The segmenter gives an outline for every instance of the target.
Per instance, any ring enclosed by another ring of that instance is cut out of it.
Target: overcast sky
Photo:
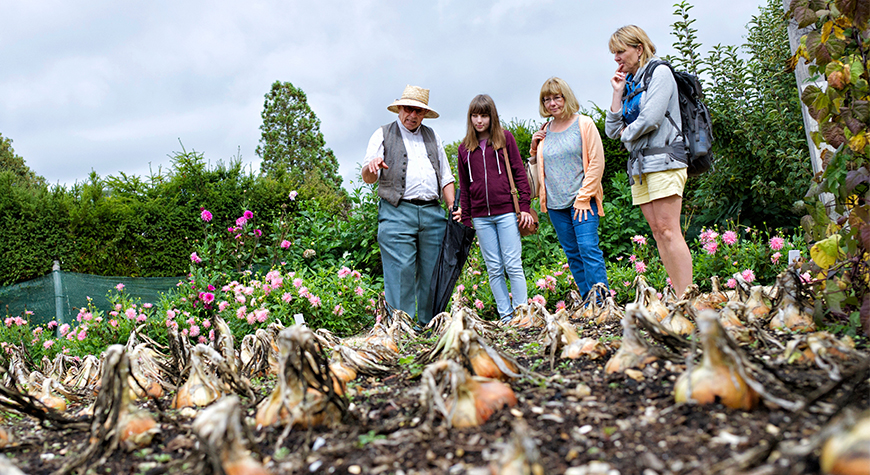
[[[494,98],[503,119],[538,119],[537,99],[542,82],[551,76],[563,77],[571,86],[583,106],[609,104],[609,79],[616,67],[606,43],[619,26],[636,23],[648,32],[661,55],[672,53],[673,0],[557,1],[535,0],[470,1],[466,0],[415,1],[321,0],[178,1],[120,2],[113,0],[0,0],[3,22],[0,37],[0,133],[13,140],[14,149],[34,171],[52,183],[69,185],[84,181],[92,169],[103,177],[121,172],[142,176],[170,164],[169,155],[182,149],[201,151],[212,163],[241,154],[243,161],[257,169],[256,155],[264,96],[274,81],[289,81],[306,92],[310,105],[320,119],[326,142],[338,157],[345,188],[360,181],[357,170],[373,130],[397,117],[385,109],[409,83],[430,89],[430,104],[442,117],[425,121],[448,143],[463,137],[468,103],[475,94],[488,93]],[[692,12],[704,54],[715,44],[742,45],[747,25],[765,0],[696,1]]]

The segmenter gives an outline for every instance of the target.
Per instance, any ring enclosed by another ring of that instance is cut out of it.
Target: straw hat
[[[438,118],[439,114],[428,106],[429,94],[429,90],[418,87],[417,86],[407,85],[400,99],[398,99],[388,106],[388,110],[395,113],[399,113],[398,106],[405,106],[418,107],[428,111],[425,116],[425,118]]]

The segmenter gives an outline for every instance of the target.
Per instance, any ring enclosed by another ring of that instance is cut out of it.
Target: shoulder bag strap
[[[503,149],[503,153],[510,185],[511,193],[514,206],[515,212],[518,216],[521,214],[520,208],[518,200],[518,191],[515,184],[510,163],[508,153],[508,149],[506,145]],[[498,150],[495,150],[496,158],[498,154]]]

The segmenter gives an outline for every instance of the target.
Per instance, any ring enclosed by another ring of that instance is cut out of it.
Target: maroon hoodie
[[[479,146],[471,154],[461,143],[458,150],[458,160],[457,164],[460,186],[461,219],[464,224],[472,227],[472,217],[483,217],[515,212],[510,189],[510,182],[505,167],[504,152],[508,152],[515,185],[519,193],[520,211],[530,212],[530,190],[523,163],[513,136],[509,131],[505,130],[506,147],[498,151],[497,158],[491,143],[488,139],[484,156]]]

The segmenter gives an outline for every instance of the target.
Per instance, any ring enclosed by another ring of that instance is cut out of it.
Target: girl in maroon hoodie
[[[521,259],[521,238],[518,226],[531,226],[533,221],[530,211],[530,190],[523,164],[513,135],[502,128],[494,102],[490,96],[484,94],[474,97],[469,107],[467,133],[458,150],[458,170],[460,186],[461,222],[475,228],[481,250],[488,272],[489,282],[501,320],[505,322],[511,319],[517,305],[528,303],[527,286]],[[509,179],[506,168],[505,153],[508,158],[519,197],[520,215],[515,212]],[[509,294],[505,277],[506,273],[511,287]]]

